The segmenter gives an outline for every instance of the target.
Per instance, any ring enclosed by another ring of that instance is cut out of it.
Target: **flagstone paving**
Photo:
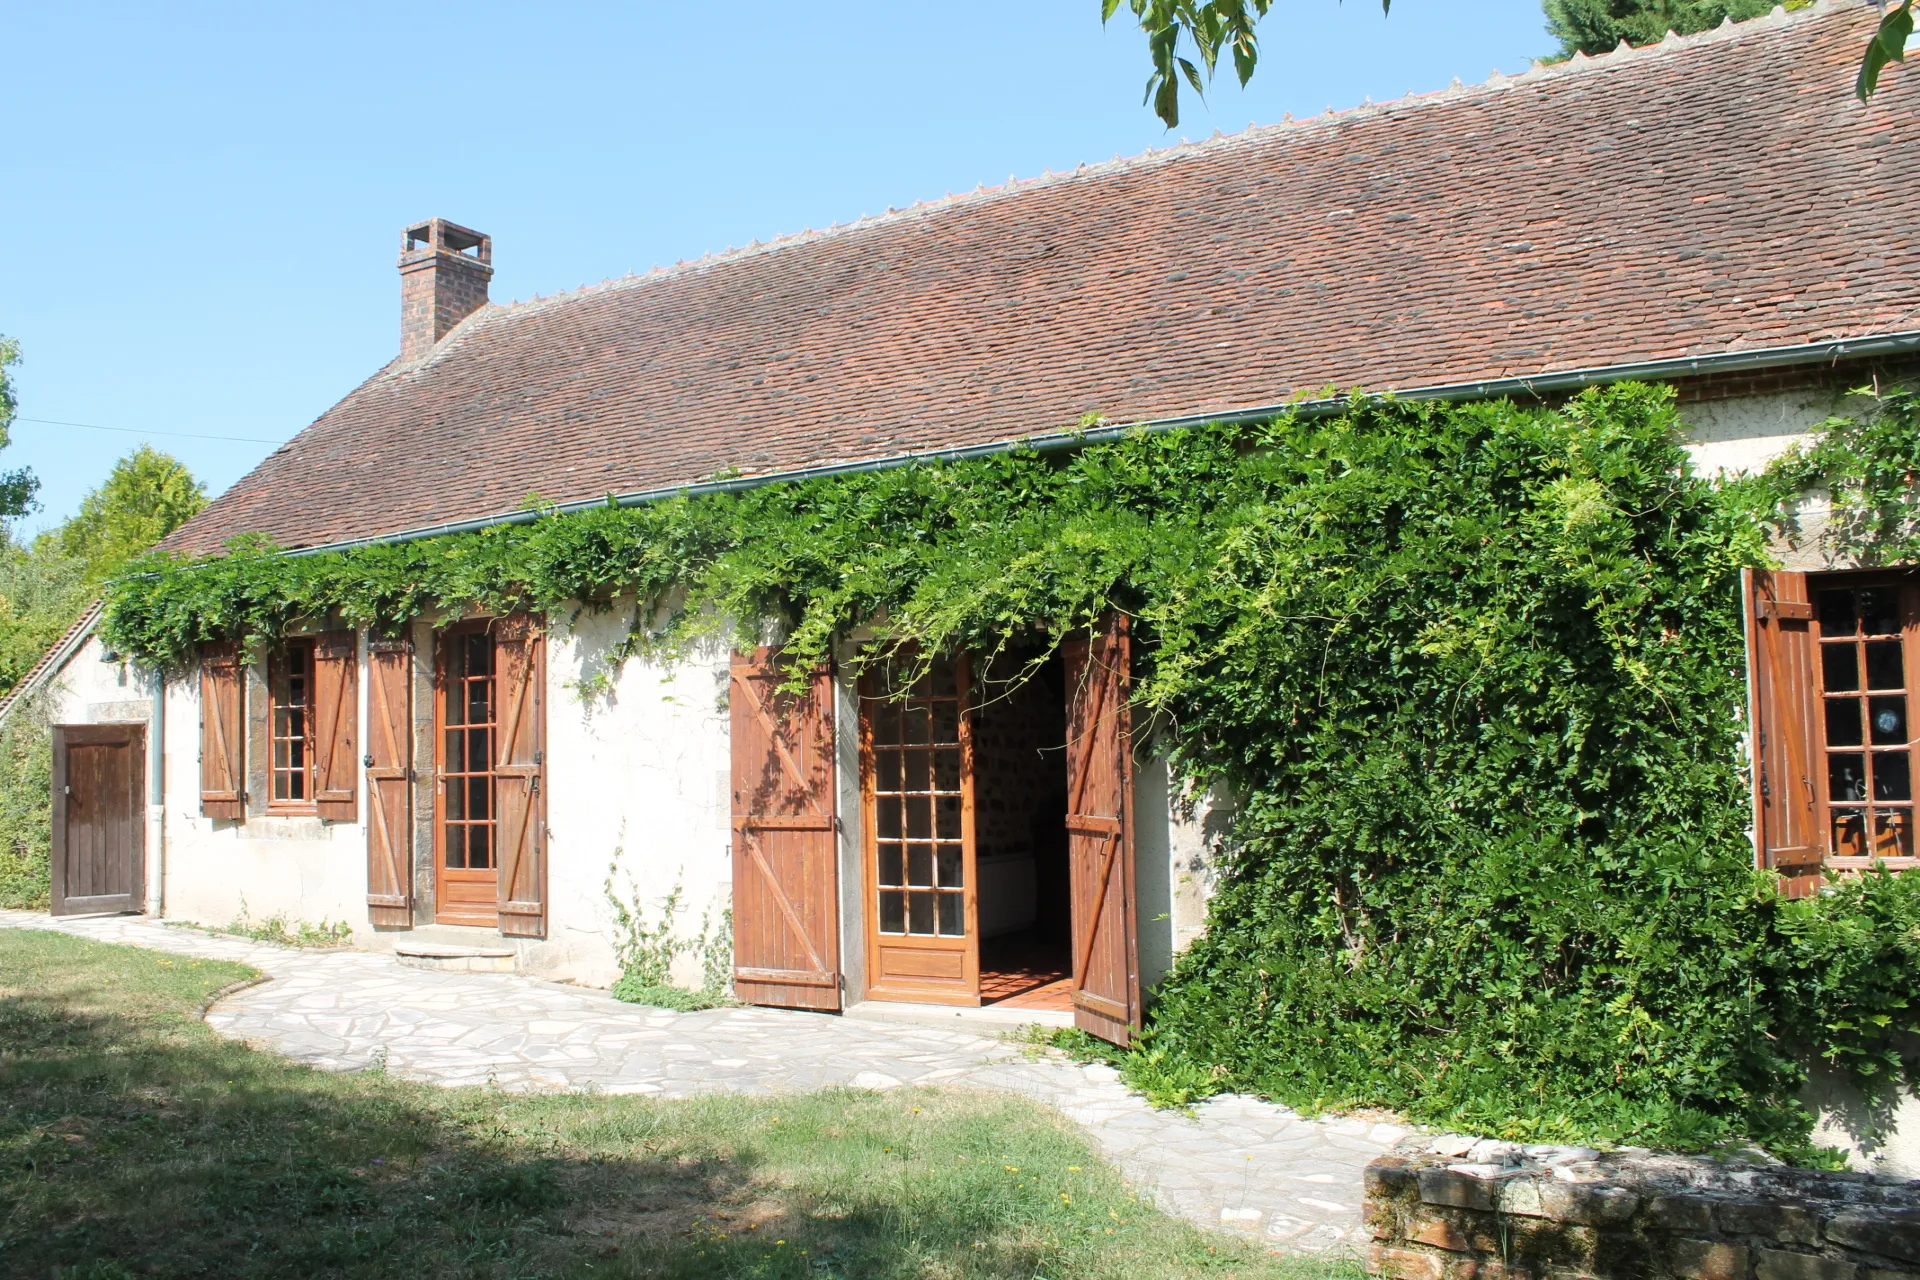
[[[0,927],[51,929],[87,938],[251,965],[270,979],[217,1000],[205,1017],[217,1032],[322,1068],[353,1071],[382,1064],[392,1074],[445,1085],[491,1085],[510,1090],[579,1090],[675,1097],[715,1091],[766,1094],[840,1086],[877,1089],[931,1085],[1010,1091],[1053,1106],[1081,1125],[1136,1186],[1151,1190],[1162,1207],[1207,1227],[1228,1230],[1288,1252],[1358,1251],[1363,1241],[1360,1213],[1363,1166],[1408,1133],[1402,1126],[1356,1119],[1313,1120],[1255,1098],[1230,1096],[1210,1100],[1185,1113],[1153,1110],[1104,1066],[1039,1059],[1002,1040],[963,1031],[758,1008],[681,1013],[623,1004],[601,991],[503,974],[445,973],[403,967],[385,952],[296,950],[123,916],[57,918],[0,910]]]

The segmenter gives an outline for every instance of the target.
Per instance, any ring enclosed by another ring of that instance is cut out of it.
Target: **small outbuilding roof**
[[[1920,74],[1893,67],[1871,106],[1853,98],[1853,72],[1879,11],[1848,0],[1635,49],[981,190],[546,299],[482,308],[417,362],[388,364],[168,540],[172,548],[205,553],[248,531],[296,548],[416,530],[520,509],[531,495],[557,503],[678,486],[726,472],[765,475],[1060,432],[1093,412],[1115,423],[1232,413],[1335,387],[1402,390],[1793,346],[1920,329],[1920,244],[1909,215],[1920,184]]]

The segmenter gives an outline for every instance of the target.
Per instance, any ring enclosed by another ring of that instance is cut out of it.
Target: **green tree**
[[[148,549],[207,505],[204,488],[178,459],[144,444],[115,464],[105,483],[85,496],[76,515],[35,541],[35,554],[47,550],[80,561],[85,578],[94,585],[103,581],[128,559]]]
[[[1741,21],[1768,13],[1775,0],[1543,0],[1549,33],[1560,42],[1563,57],[1579,52],[1594,55],[1614,50],[1622,39],[1636,46],[1660,41],[1669,30],[1685,35],[1715,27],[1728,18]]]
[[[33,508],[38,481],[28,469],[22,468],[7,472],[0,472],[0,519],[17,517],[25,514]],[[10,431],[17,409],[17,398],[8,370],[20,361],[19,347],[16,340],[0,334],[0,450],[4,450],[10,440]]]
[[[1147,39],[1151,70],[1144,97],[1169,129],[1178,125],[1181,80],[1202,95],[1223,53],[1228,55],[1240,84],[1249,82],[1260,56],[1256,27],[1272,8],[1273,0],[1124,0]],[[1769,11],[1774,0],[1542,0],[1551,32],[1561,41],[1564,52],[1600,53],[1614,48],[1622,37],[1637,45],[1657,41],[1670,29],[1683,33],[1705,29],[1730,16],[1738,20]],[[1913,0],[1904,0],[1885,15],[1864,54],[1855,89],[1863,101],[1873,96],[1886,63],[1904,60],[1905,43],[1914,31]],[[1122,0],[1101,0],[1103,23],[1121,9]],[[1382,0],[1383,11],[1390,11],[1391,0]]]

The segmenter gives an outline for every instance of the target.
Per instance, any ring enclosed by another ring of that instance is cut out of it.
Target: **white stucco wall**
[[[1757,474],[1793,444],[1806,441],[1820,422],[1837,415],[1858,413],[1864,402],[1847,395],[1844,389],[1819,389],[1682,403],[1677,412],[1687,427],[1686,445],[1697,472],[1708,475]]]

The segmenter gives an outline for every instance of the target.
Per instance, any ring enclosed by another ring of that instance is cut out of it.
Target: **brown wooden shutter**
[[[312,745],[314,752],[314,791],[317,816],[331,821],[352,822],[357,820],[357,781],[359,764],[357,744],[358,698],[356,635],[350,631],[332,631],[316,636],[313,651],[313,682],[314,716]]]
[[[204,645],[201,654],[201,811],[212,819],[245,820],[243,675],[238,646],[233,641]]]
[[[1820,887],[1825,841],[1820,822],[1819,743],[1810,596],[1806,573],[1754,570],[1749,572],[1750,699],[1753,710],[1755,810],[1759,865],[1779,871],[1791,896],[1805,896]]]
[[[369,920],[377,928],[410,928],[412,924],[412,679],[411,646],[405,638],[394,639],[372,636],[368,646],[369,687],[366,765],[369,807],[368,838],[368,892]]]
[[[518,614],[495,625],[496,686],[499,703],[495,749],[496,828],[499,845],[498,896],[498,929],[505,936],[546,937],[544,783],[544,635],[540,620]]]
[[[735,986],[737,998],[755,1004],[830,1011],[841,1008],[832,679],[827,665],[816,668],[805,696],[777,692],[785,677],[776,651],[762,648],[750,656],[734,653],[731,663],[730,700]]]
[[[1131,760],[1129,623],[1125,615],[1104,616],[1092,637],[1072,639],[1063,645],[1067,682],[1068,833],[1070,856],[1073,950],[1071,983],[1076,1027],[1124,1047],[1140,1025],[1141,1008],[1135,911]]]

